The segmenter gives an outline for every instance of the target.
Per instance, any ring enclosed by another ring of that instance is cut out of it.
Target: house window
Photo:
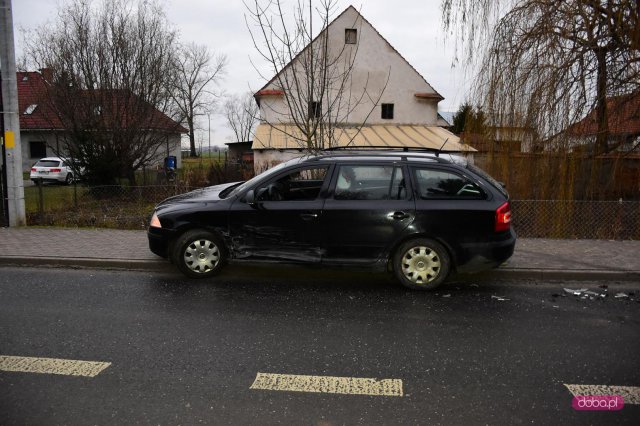
[[[321,117],[321,102],[312,101],[310,102],[309,103],[309,118],[312,119],[320,119]]]
[[[385,103],[381,104],[381,118],[384,119],[393,119],[394,117],[394,104],[390,103]]]
[[[357,42],[357,29],[350,28],[346,28],[348,29],[345,29],[345,44],[356,44]]]
[[[38,159],[43,158],[47,156],[46,151],[46,143],[42,141],[32,141],[30,142],[29,143],[29,148],[30,158],[36,158]]]

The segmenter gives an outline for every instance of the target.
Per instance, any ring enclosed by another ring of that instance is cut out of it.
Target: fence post
[[[40,225],[44,224],[44,208],[43,183],[43,179],[39,178],[37,183],[38,193],[38,212]]]
[[[74,178],[73,187],[74,185],[74,208],[77,208],[78,206],[77,189],[77,182]]]

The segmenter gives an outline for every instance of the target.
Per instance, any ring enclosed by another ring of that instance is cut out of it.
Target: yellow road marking
[[[0,355],[0,371],[36,373],[94,377],[105,369],[112,363],[104,362],[84,361],[76,360],[48,358],[24,357],[16,356],[4,356]]]
[[[262,373],[258,372],[255,380],[249,389],[302,392],[345,394],[361,395],[384,396],[403,396],[403,387],[402,380],[398,379],[383,379],[342,377],[300,375]]]
[[[612,395],[618,395],[623,397],[624,403],[625,405],[630,404],[640,404],[640,387],[622,386],[591,385],[564,384],[574,396],[589,396]]]

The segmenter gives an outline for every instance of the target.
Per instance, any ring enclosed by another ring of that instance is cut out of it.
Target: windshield
[[[232,191],[227,194],[220,194],[221,198],[232,197],[244,191],[245,189],[250,187],[254,184],[278,172],[292,163],[296,163],[301,161],[301,158],[296,158],[283,163],[281,163],[266,171],[256,176],[236,187]]]

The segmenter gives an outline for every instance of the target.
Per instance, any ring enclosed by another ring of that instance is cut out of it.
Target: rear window
[[[471,171],[476,174],[482,177],[498,190],[501,194],[505,196],[505,198],[509,198],[509,194],[502,184],[496,180],[484,171],[473,165],[469,164],[465,167]]]
[[[39,160],[35,165],[35,166],[44,167],[57,167],[60,165],[60,161],[50,160]]]
[[[449,198],[458,199],[481,199],[485,198],[484,192],[473,182],[457,174],[446,170],[426,168],[415,168],[414,171],[415,180],[420,198],[424,200],[431,199]]]

